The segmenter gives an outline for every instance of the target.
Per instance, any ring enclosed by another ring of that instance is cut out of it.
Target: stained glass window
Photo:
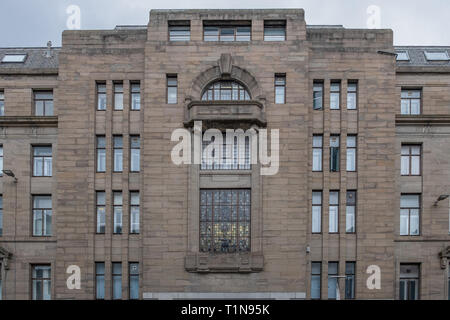
[[[224,189],[220,190],[206,189],[200,191],[200,252],[222,253],[245,252],[250,251],[250,226],[251,214],[250,189]]]

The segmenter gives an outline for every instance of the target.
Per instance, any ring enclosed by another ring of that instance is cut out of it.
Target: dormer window
[[[23,63],[25,60],[27,55],[25,54],[6,54],[2,59],[2,63]]]
[[[218,81],[211,84],[204,92],[202,96],[202,101],[243,101],[251,99],[250,95],[247,90],[240,84],[234,81]]]
[[[450,60],[450,58],[447,52],[445,51],[425,51],[425,55],[427,60],[430,61],[446,61]]]

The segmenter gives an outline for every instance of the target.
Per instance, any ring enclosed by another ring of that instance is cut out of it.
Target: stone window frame
[[[211,272],[230,273],[242,273],[259,272],[263,270],[264,260],[262,249],[262,177],[260,173],[260,164],[253,164],[250,170],[200,170],[200,164],[191,164],[188,171],[188,242],[185,259],[185,269],[189,272],[207,273]],[[246,253],[214,254],[200,252],[200,189],[238,189],[246,188],[251,190],[250,252]],[[255,78],[247,71],[233,64],[233,60],[230,54],[222,54],[216,66],[207,69],[193,80],[189,91],[185,98],[185,107],[186,113],[191,103],[200,101],[202,92],[209,84],[219,80],[236,80],[244,85],[252,98],[250,102],[259,104],[263,113],[265,112],[265,96],[261,94],[261,90]],[[192,153],[195,144],[193,139],[199,139],[202,131],[212,127],[220,130],[240,128],[244,130],[257,127],[265,126],[265,122],[243,120],[221,121],[212,117],[202,122],[203,128],[197,128],[189,122],[184,122],[191,133],[191,143]],[[248,101],[235,101],[236,106],[248,104]]]

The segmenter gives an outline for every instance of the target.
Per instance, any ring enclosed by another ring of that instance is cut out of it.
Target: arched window
[[[250,95],[247,90],[240,84],[234,81],[218,81],[211,84],[204,92],[202,96],[202,101],[227,101],[250,100]]]

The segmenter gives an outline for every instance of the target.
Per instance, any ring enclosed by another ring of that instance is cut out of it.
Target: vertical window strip
[[[123,82],[115,82],[114,85],[114,110],[120,111],[123,110]]]
[[[134,234],[138,234],[140,231],[140,196],[139,191],[134,191],[130,192],[130,233]]]
[[[323,135],[313,135],[313,163],[312,170],[315,171],[322,171],[323,169]]]
[[[122,192],[120,191],[114,191],[113,194],[113,217],[114,221],[113,222],[114,228],[113,233],[116,234],[120,234],[122,233],[123,209],[123,199]]]
[[[97,82],[96,86],[97,92],[97,110],[100,111],[105,111],[106,109],[106,83],[102,82]]]
[[[346,204],[346,233],[355,233],[356,231],[356,207],[357,195],[356,191],[347,191]]]
[[[348,172],[352,172],[356,171],[357,165],[357,136],[355,135],[348,135],[347,138],[347,149],[346,151],[347,155],[346,164],[346,168]]]
[[[97,164],[97,172],[105,172],[106,170],[106,140],[105,136],[97,136],[96,139],[96,144]]]
[[[95,265],[95,273],[96,283],[95,281],[96,289],[96,299],[100,300],[105,299],[105,263],[103,262],[96,262]]]
[[[115,135],[114,137],[113,135],[113,164],[114,172],[122,172],[123,170],[123,136],[119,135]]]
[[[312,233],[321,233],[322,211],[322,191],[313,191],[312,194]]]
[[[339,191],[330,191],[329,196],[329,233],[338,233],[339,231]]]
[[[140,82],[131,82],[130,87],[131,108],[131,110],[136,111],[140,110],[141,106],[141,91]]]
[[[286,75],[282,74],[276,74],[275,77],[275,103],[278,104],[285,104],[286,100]]]
[[[340,108],[340,104],[341,96],[340,98],[341,90],[341,82],[339,81],[331,81],[330,90],[330,109],[333,110],[339,110]]]
[[[358,99],[358,82],[356,81],[348,81],[347,88],[347,109],[350,110],[355,110],[357,109]]]
[[[106,199],[105,192],[103,191],[97,191],[96,194],[96,233],[100,234],[104,234],[105,233],[106,221]]]
[[[113,262],[112,265],[112,287],[113,299],[116,300],[122,299],[122,263],[120,262]]]
[[[178,84],[177,75],[167,75],[167,103],[170,104],[177,104],[177,94]]]
[[[310,296],[311,294],[311,299],[320,299],[321,297],[321,281],[322,267],[322,263],[320,262],[311,262],[311,291]]]

